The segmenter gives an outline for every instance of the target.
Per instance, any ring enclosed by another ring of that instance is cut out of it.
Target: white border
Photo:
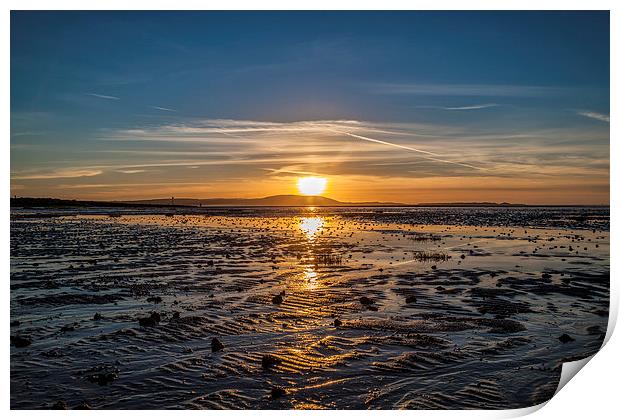
[[[611,163],[617,160],[618,147],[615,143],[618,131],[614,123],[616,116],[614,112],[620,93],[614,75],[620,74],[618,63],[618,46],[620,38],[620,2],[609,0],[578,1],[574,0],[553,1],[547,0],[467,0],[441,0],[412,2],[404,0],[322,0],[287,2],[281,0],[243,1],[221,1],[177,0],[173,1],[153,0],[141,3],[128,0],[92,0],[88,2],[73,0],[57,0],[53,2],[41,0],[6,0],[2,2],[4,11],[0,18],[2,70],[2,133],[4,153],[0,154],[5,174],[1,181],[4,193],[2,201],[5,221],[2,225],[2,269],[6,276],[3,292],[4,303],[9,301],[9,262],[10,138],[9,134],[10,116],[10,74],[9,60],[10,54],[10,10],[166,10],[174,8],[180,10],[248,10],[342,10],[346,9],[359,10],[537,10],[611,10],[611,106],[610,143]],[[420,418],[452,418],[457,416],[462,419],[499,418],[515,417],[536,411],[530,418],[558,417],[563,419],[602,418],[610,418],[612,413],[618,413],[617,392],[619,363],[616,357],[620,349],[617,337],[610,337],[610,332],[615,324],[618,312],[617,273],[618,245],[618,229],[614,227],[618,212],[618,196],[612,189],[610,198],[612,221],[611,268],[612,290],[609,326],[606,345],[579,374],[579,378],[568,383],[565,388],[546,404],[528,409],[500,411],[335,411],[324,412],[304,411],[255,411],[207,413],[223,420],[236,420],[240,416],[247,418],[271,417],[276,419],[290,417],[297,419],[315,417],[364,419],[379,415],[391,418],[415,417]],[[9,344],[9,305],[5,305],[1,321],[5,327],[4,344],[2,348],[3,359],[7,365],[1,391],[3,409],[8,412],[10,405]],[[39,412],[35,415],[56,418],[67,416],[84,416],[87,412]],[[103,411],[93,411],[86,414],[93,418],[106,418],[110,413]],[[611,164],[611,185],[618,185],[618,170]],[[157,419],[167,416],[163,411],[150,411],[145,415]],[[177,415],[187,418],[206,415],[201,412],[184,412]],[[24,411],[14,411],[9,414],[15,418],[25,418],[31,414]],[[132,412],[118,411],[113,414],[123,419],[132,416]]]

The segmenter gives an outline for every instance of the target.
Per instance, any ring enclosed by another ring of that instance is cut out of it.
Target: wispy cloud
[[[157,110],[169,112],[176,112],[176,110],[171,108],[167,108],[158,106],[152,106],[152,105],[148,107]]]
[[[342,191],[363,191],[367,194],[393,194],[397,198],[422,188],[460,194],[476,188],[483,189],[495,184],[497,194],[504,194],[510,185],[526,188],[546,188],[554,183],[568,192],[572,185],[607,185],[609,177],[609,133],[606,127],[586,124],[579,128],[538,128],[530,130],[519,127],[405,123],[339,120],[281,122],[205,119],[189,119],[174,124],[148,125],[131,129],[101,131],[98,139],[96,158],[83,159],[83,155],[70,153],[57,162],[41,161],[36,171],[32,166],[26,171],[14,170],[10,180],[42,195],[51,188],[64,195],[57,178],[75,178],[74,187],[67,187],[85,197],[92,191],[93,196],[109,198],[147,196],[166,194],[256,196],[256,191],[276,194],[293,185],[295,176],[329,176]],[[156,173],[157,177],[129,176],[144,172]],[[549,198],[541,192],[541,203]],[[420,197],[412,195],[411,201],[420,201]]]
[[[98,169],[82,169],[79,168],[75,169],[61,169],[44,172],[26,173],[11,175],[11,179],[20,180],[43,180],[48,179],[71,178],[87,177],[99,175],[103,173],[103,171]]]
[[[468,96],[491,97],[532,97],[554,95],[565,93],[568,88],[544,86],[508,85],[461,84],[413,84],[384,83],[380,84],[371,84],[367,86],[372,93],[387,94],[415,95],[428,96]]]
[[[610,122],[610,116],[608,115],[595,112],[587,111],[579,111],[578,114],[585,117],[597,120],[606,122]]]
[[[107,95],[100,94],[94,93],[87,93],[87,95],[98,98],[102,99],[111,100],[120,100],[120,98],[118,97]]]
[[[389,142],[364,136],[357,135],[352,133],[335,131],[335,132],[363,140],[389,146],[427,155],[437,156],[433,157],[424,156],[423,158],[429,160],[437,162],[446,163],[465,167],[478,170],[485,170],[485,168],[474,166],[466,163],[444,159],[438,158],[439,154],[399,144]]]
[[[491,108],[499,106],[499,104],[493,103],[486,104],[481,104],[461,106],[419,106],[416,108],[422,108],[435,109],[451,111],[470,110],[475,110]]]
[[[133,174],[146,172],[146,170],[144,169],[121,169],[117,170],[117,172],[125,174]]]

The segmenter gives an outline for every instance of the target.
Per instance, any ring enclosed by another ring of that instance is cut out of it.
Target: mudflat
[[[11,213],[11,408],[55,408],[143,409],[176,408],[231,408],[288,409],[339,408],[401,409],[520,408],[543,402],[554,395],[563,362],[595,354],[603,342],[609,313],[609,208],[421,208],[415,209],[303,208],[156,210],[122,209],[12,209]]]

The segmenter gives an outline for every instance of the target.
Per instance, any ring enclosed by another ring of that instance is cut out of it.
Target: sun
[[[301,194],[306,195],[319,195],[324,192],[327,184],[327,179],[320,177],[304,177],[298,179],[297,184],[298,189]]]

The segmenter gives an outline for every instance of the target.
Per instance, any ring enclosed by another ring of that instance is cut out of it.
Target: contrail
[[[102,99],[113,100],[120,100],[120,98],[118,97],[108,95],[104,95],[95,93],[87,93],[87,95],[95,97]]]
[[[399,148],[415,152],[433,156],[442,156],[435,153],[411,147],[389,142],[358,135],[352,133],[330,129],[328,130],[330,131],[345,135],[367,141],[381,144]],[[429,157],[422,157],[425,159],[433,161],[457,165],[473,169],[486,171],[487,169],[460,162],[437,158]]]

